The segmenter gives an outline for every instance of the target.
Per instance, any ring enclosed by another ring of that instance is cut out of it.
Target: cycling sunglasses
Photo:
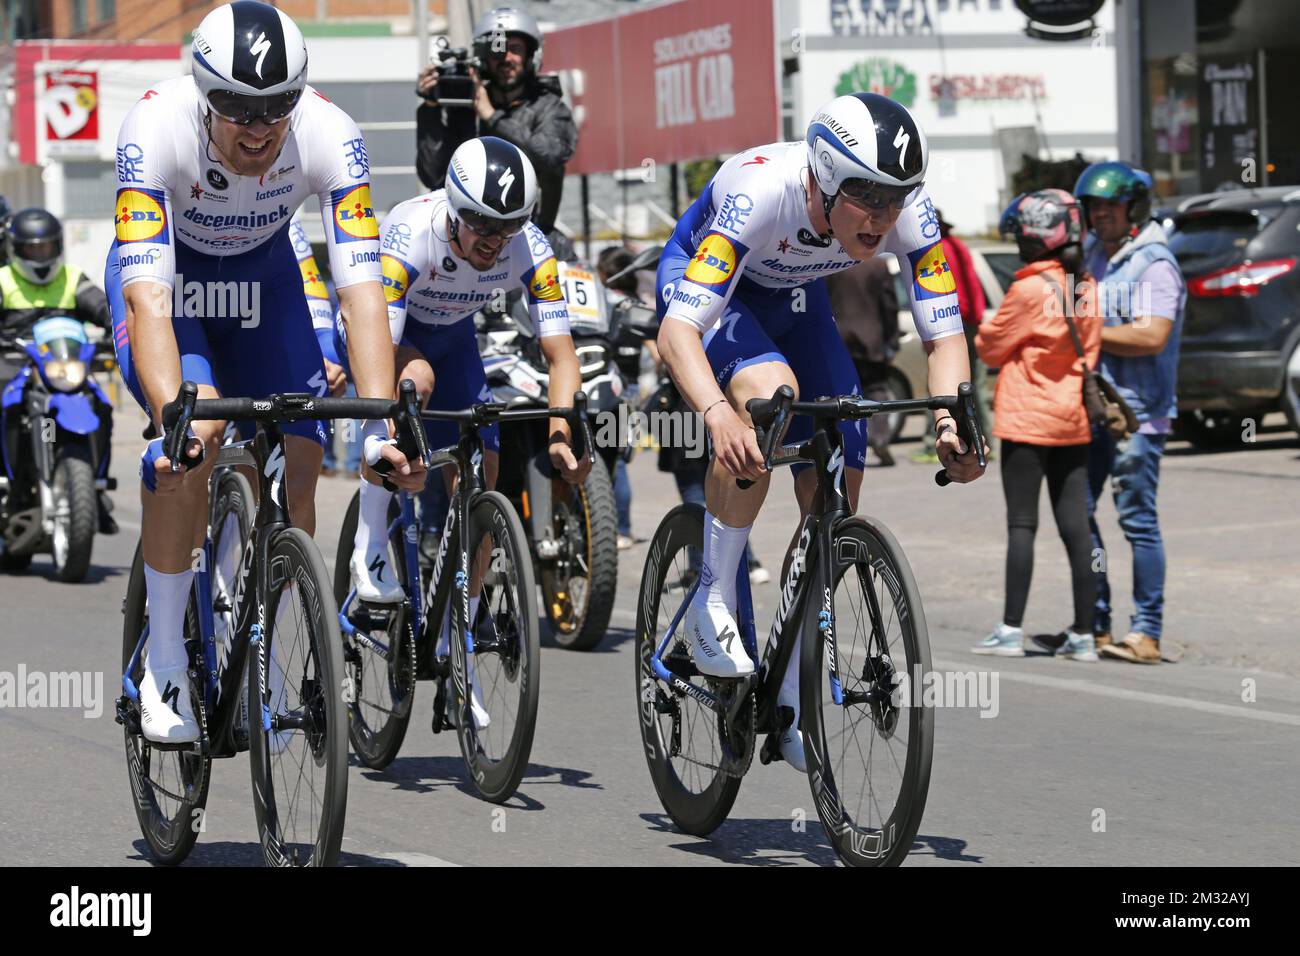
[[[246,126],[259,119],[270,125],[278,124],[293,111],[301,96],[301,90],[293,90],[269,96],[254,96],[226,90],[213,90],[207,98],[212,110],[223,118],[237,125]]]
[[[908,195],[924,184],[920,183],[908,186],[893,186],[859,178],[846,180],[841,184],[840,192],[849,202],[863,209],[878,211],[889,207],[901,209]]]
[[[470,231],[483,238],[491,238],[498,237],[511,238],[522,230],[531,217],[526,216],[510,219],[498,219],[490,218],[469,210],[463,210],[459,214],[461,220]]]

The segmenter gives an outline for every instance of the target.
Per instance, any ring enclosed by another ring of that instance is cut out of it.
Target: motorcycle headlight
[[[75,391],[81,388],[86,378],[86,364],[79,360],[68,359],[64,360],[54,360],[45,365],[44,372],[47,379],[55,390],[68,392]]]

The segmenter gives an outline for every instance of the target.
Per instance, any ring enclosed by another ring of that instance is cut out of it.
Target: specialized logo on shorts
[[[328,291],[322,279],[313,256],[309,255],[299,261],[300,271],[303,282],[304,293],[307,298],[325,300],[329,298]]]
[[[382,254],[381,259],[381,280],[383,284],[385,297],[388,303],[396,303],[404,301],[413,279],[415,270],[408,264],[397,257],[390,254]]]
[[[556,259],[552,256],[537,266],[529,282],[529,289],[530,295],[534,301],[553,302],[562,300],[563,292],[559,279]]]
[[[736,248],[732,241],[717,233],[710,233],[703,239],[685,272],[685,277],[689,280],[705,287],[724,286],[730,282],[734,274],[738,257]]]
[[[347,242],[379,238],[379,229],[371,199],[369,185],[364,184],[335,190],[330,194],[334,204],[334,229],[336,241]]]
[[[145,189],[127,188],[118,191],[114,222],[118,243],[146,241],[166,242],[168,238],[164,195],[161,191]]]
[[[945,257],[940,243],[935,243],[926,249],[908,254],[914,268],[914,288],[918,298],[929,298],[955,293],[956,285],[951,267]]]

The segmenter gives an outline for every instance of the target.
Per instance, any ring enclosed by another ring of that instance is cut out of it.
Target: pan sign
[[[1079,40],[1091,37],[1096,29],[1092,19],[1104,5],[1105,0],[1015,0],[1015,6],[1030,19],[1024,32],[1032,38],[1057,41]]]
[[[99,94],[97,73],[93,71],[60,70],[46,74],[42,100],[42,113],[46,127],[46,137],[51,157],[95,154],[98,148],[99,130]]]

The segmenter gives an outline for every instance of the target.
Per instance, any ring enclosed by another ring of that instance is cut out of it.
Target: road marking
[[[1300,715],[1198,700],[1117,687],[1086,680],[1069,679],[1009,670],[998,670],[1000,679],[1073,692],[1079,692],[1139,702],[1175,707],[1220,715],[1300,727]],[[961,663],[935,658],[932,662],[935,667],[955,671],[969,671],[971,662]]]
[[[459,867],[460,865],[432,855],[412,852],[400,852],[398,853],[368,853],[367,856],[379,859],[386,859],[395,861],[409,867]]]

